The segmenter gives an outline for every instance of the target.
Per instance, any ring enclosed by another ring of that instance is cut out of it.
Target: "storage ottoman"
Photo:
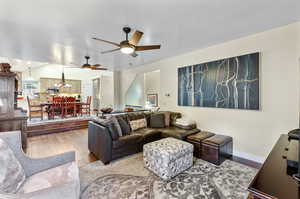
[[[193,145],[187,142],[173,138],[165,138],[160,140],[146,144],[143,147],[144,163],[146,168],[147,168],[160,177],[165,180],[168,180],[182,172],[191,167],[193,163]]]
[[[202,141],[206,139],[215,135],[216,134],[206,131],[201,131],[201,132],[188,136],[187,139],[188,142],[194,145],[194,156],[198,158],[201,158],[202,154],[202,149],[201,147]]]
[[[217,165],[220,165],[226,158],[230,158],[232,157],[233,145],[233,141],[232,137],[223,135],[215,135],[202,141],[202,146],[201,144],[202,150],[202,159],[203,159]]]

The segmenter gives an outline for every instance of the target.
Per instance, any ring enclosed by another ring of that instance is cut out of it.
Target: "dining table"
[[[83,104],[86,104],[83,102],[75,101],[77,102],[72,102],[70,103],[74,104],[74,115],[82,114],[81,113],[81,108]],[[40,105],[44,110],[44,107],[47,107],[49,111],[51,108],[51,106],[54,106],[52,105],[56,103],[51,102],[43,102],[45,103],[41,103]],[[48,115],[48,119],[50,119],[49,117],[49,113]],[[63,101],[62,103],[64,103]]]

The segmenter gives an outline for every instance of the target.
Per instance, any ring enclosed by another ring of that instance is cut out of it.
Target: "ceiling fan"
[[[126,36],[126,40],[122,41],[119,43],[109,41],[97,38],[92,38],[92,39],[103,42],[111,44],[118,47],[118,48],[111,50],[100,52],[103,54],[113,52],[120,50],[121,52],[125,54],[129,54],[134,57],[136,57],[137,56],[136,51],[142,51],[149,50],[160,49],[161,45],[152,45],[138,46],[138,44],[140,40],[144,33],[140,31],[135,31],[130,40],[128,40],[128,35],[131,31],[131,28],[129,27],[124,27],[123,30],[125,32]]]
[[[84,69],[99,70],[108,70],[107,68],[102,66],[99,64],[92,64],[94,65],[89,64],[89,60],[90,58],[89,56],[85,56],[86,62],[86,63],[81,66],[71,67],[68,68],[77,68]]]

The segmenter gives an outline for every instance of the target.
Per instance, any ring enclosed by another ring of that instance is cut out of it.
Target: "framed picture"
[[[158,94],[147,94],[147,104],[150,106],[157,107],[158,105]]]
[[[260,106],[259,95],[259,52],[250,54],[213,61],[184,67],[178,68],[178,106],[188,106],[220,108],[255,110],[259,110]]]

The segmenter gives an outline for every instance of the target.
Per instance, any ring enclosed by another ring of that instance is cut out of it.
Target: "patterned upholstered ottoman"
[[[147,168],[156,174],[164,180],[168,180],[177,175],[183,171],[191,167],[193,163],[193,145],[189,143],[173,138],[166,138],[146,144],[143,147],[144,163],[146,168]]]

